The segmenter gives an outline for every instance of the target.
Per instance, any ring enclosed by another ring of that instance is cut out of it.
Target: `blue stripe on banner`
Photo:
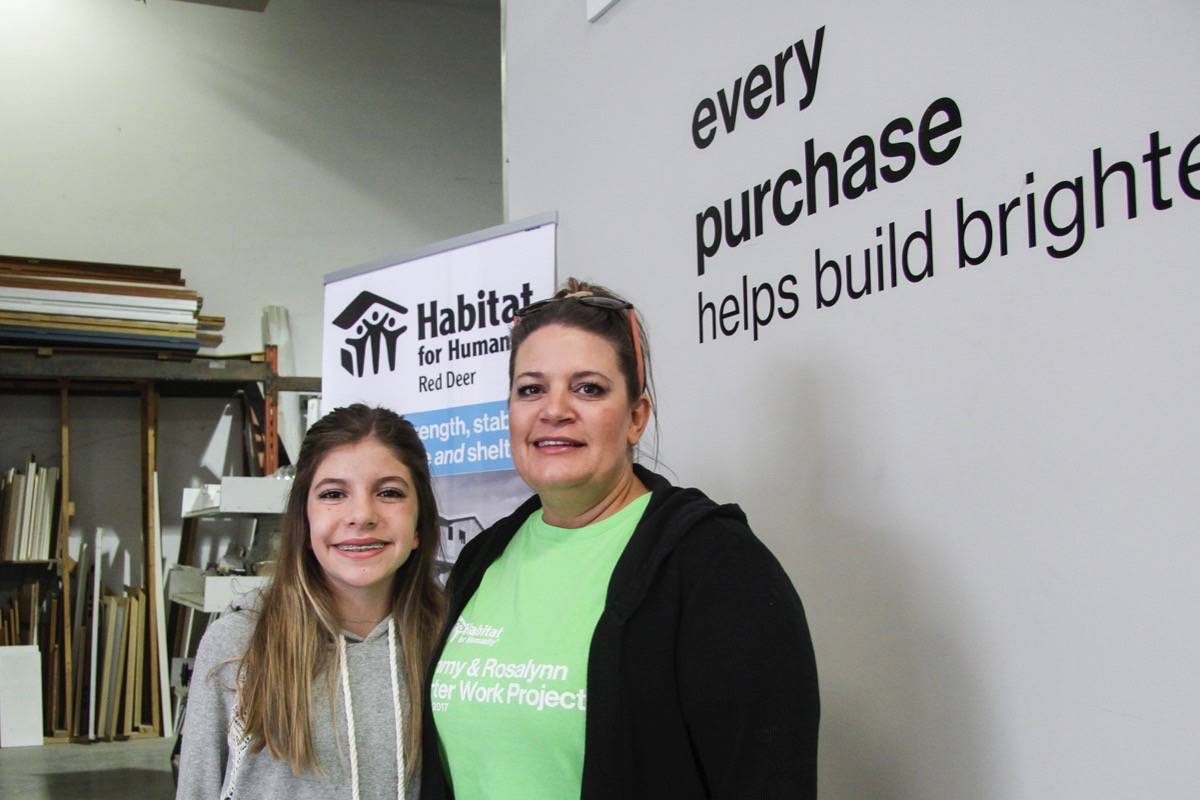
[[[459,475],[513,469],[509,437],[507,400],[495,401],[404,415],[413,424],[428,452],[432,476]]]

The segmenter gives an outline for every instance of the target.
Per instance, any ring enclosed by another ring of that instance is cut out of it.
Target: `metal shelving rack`
[[[69,557],[68,538],[74,507],[70,497],[70,395],[75,394],[135,394],[141,397],[141,461],[143,564],[150,619],[167,610],[157,608],[163,595],[152,566],[160,556],[155,546],[154,478],[157,466],[157,431],[159,396],[231,396],[248,384],[259,384],[264,401],[264,473],[269,474],[278,468],[277,396],[280,391],[320,392],[320,378],[278,376],[275,347],[251,356],[181,358],[176,354],[137,354],[128,352],[36,347],[0,347],[0,393],[58,394],[60,419],[61,498],[56,559],[35,563],[52,572],[62,587],[62,660],[52,668],[58,669],[66,687],[72,687],[70,574],[78,565]],[[55,733],[50,739],[67,739],[73,713],[71,692],[67,690],[65,701],[48,727]],[[163,711],[157,699],[158,670],[151,669],[153,708],[150,735],[163,735]],[[147,664],[156,664],[161,643],[152,624],[147,631]],[[36,566],[31,562],[6,562],[5,569],[29,570]]]

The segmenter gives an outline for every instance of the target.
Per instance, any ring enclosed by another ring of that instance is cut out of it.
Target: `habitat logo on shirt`
[[[498,643],[503,632],[503,627],[498,627],[487,624],[473,624],[461,617],[457,621],[449,637],[449,642],[460,644],[474,644],[488,646],[493,646]]]

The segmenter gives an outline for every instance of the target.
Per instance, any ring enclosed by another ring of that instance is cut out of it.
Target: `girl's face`
[[[535,331],[525,339],[515,357],[513,384],[509,400],[512,455],[518,474],[548,503],[555,502],[575,508],[590,508],[612,490],[631,467],[629,448],[637,443],[649,419],[649,403],[644,397],[631,406],[614,347],[604,337],[576,328],[552,323]]]
[[[311,547],[323,571],[329,588],[341,608],[360,607],[365,603],[390,600],[393,577],[418,544],[417,531],[418,503],[415,484],[409,469],[389,448],[373,437],[354,443],[340,446],[329,451],[317,467],[306,505]]]

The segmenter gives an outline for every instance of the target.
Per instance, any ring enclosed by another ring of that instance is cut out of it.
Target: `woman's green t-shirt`
[[[592,636],[604,604],[612,572],[650,500],[649,492],[610,517],[579,529],[556,528],[545,523],[540,509],[527,519],[502,554],[489,568],[452,629],[432,679],[432,705],[445,767],[458,800],[556,800],[580,796],[587,702],[587,663]]]

